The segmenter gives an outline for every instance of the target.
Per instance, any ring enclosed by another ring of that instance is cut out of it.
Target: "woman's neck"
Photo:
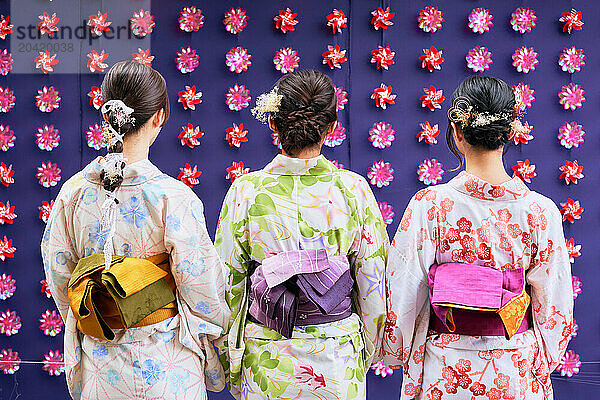
[[[466,172],[476,176],[485,181],[493,185],[499,185],[512,179],[506,172],[503,162],[502,155],[502,150],[498,151],[489,151],[483,152],[481,151],[473,152],[465,157]]]
[[[148,158],[149,150],[149,146],[145,143],[140,140],[136,140],[135,136],[125,140],[123,146],[123,156],[127,161],[128,165]]]
[[[286,152],[282,150],[282,154],[287,157],[293,158],[304,159],[309,159],[317,157],[321,154],[320,148],[311,148],[309,149],[304,149],[295,155],[290,155],[286,153]]]

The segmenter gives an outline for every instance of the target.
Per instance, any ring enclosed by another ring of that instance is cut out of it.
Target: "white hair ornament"
[[[258,120],[264,124],[268,122],[269,115],[272,113],[277,113],[279,110],[283,96],[278,94],[278,88],[276,85],[270,92],[262,94],[258,97],[256,101],[256,105],[251,111],[253,116]]]

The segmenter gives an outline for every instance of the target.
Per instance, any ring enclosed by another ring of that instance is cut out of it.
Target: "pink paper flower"
[[[6,310],[5,312],[0,312],[0,333],[7,336],[11,336],[18,333],[18,332],[21,327],[21,322],[20,318],[15,311]]]
[[[203,94],[199,90],[197,93],[195,85],[191,87],[186,85],[185,90],[178,92],[179,97],[178,102],[181,103],[184,109],[185,110],[189,109],[194,110],[196,105],[202,103],[202,99],[201,98]]]
[[[14,92],[7,87],[5,88],[0,87],[0,112],[6,113],[12,109],[15,105],[16,99]]]
[[[47,372],[51,376],[59,376],[63,373],[65,368],[64,363],[64,356],[58,350],[53,351],[49,351],[49,353],[44,355],[45,359],[44,360],[42,369]]]
[[[584,210],[581,206],[579,201],[575,201],[570,198],[568,198],[566,202],[560,203],[561,207],[560,211],[562,215],[562,220],[564,221],[568,220],[570,223],[574,223],[575,220],[581,219],[581,215]]]
[[[468,26],[474,33],[482,34],[489,31],[489,30],[493,25],[493,17],[488,9],[480,7],[472,10],[468,18],[469,21]]]
[[[390,65],[394,64],[394,60],[395,52],[391,51],[390,46],[383,47],[378,45],[378,48],[371,51],[372,56],[371,63],[375,63],[377,69],[384,68],[386,71]]]
[[[108,66],[108,64],[104,62],[107,58],[109,54],[102,50],[101,53],[97,53],[94,49],[91,52],[87,54],[88,60],[87,64],[87,68],[92,72],[98,71],[103,72]]]
[[[380,122],[375,122],[372,127],[369,131],[369,140],[374,147],[382,149],[390,147],[395,139],[395,131],[391,124],[382,121]]]
[[[575,374],[578,374],[581,366],[580,356],[571,350],[567,350],[563,355],[556,369],[560,372],[561,376],[566,376],[571,377]]]
[[[423,49],[424,54],[419,57],[422,63],[422,68],[427,68],[432,73],[434,69],[437,70],[441,70],[441,64],[446,60],[442,56],[442,50],[438,50],[433,46],[429,49]]]
[[[107,13],[102,14],[99,10],[97,14],[90,15],[87,24],[90,28],[90,32],[94,35],[98,36],[102,36],[104,32],[110,32],[109,26],[113,23],[111,21],[107,21]]]
[[[333,163],[336,168],[340,169],[344,169],[344,165],[342,164],[337,160],[332,160],[331,162]]]
[[[535,164],[531,164],[527,158],[524,162],[519,160],[512,168],[513,170],[513,177],[518,177],[527,183],[531,183],[531,178],[536,177],[535,168],[536,168]]]
[[[574,258],[582,256],[580,251],[582,246],[580,245],[575,245],[574,240],[573,238],[568,239],[570,240],[565,239],[566,245],[567,250],[569,255],[569,259],[570,263],[574,263]]]
[[[180,172],[178,176],[179,180],[188,186],[192,188],[199,183],[198,177],[203,173],[198,170],[196,165],[192,168],[187,162],[185,168],[180,168]]]
[[[418,133],[416,137],[418,138],[419,142],[424,141],[429,144],[437,144],[437,140],[436,138],[440,133],[440,131],[437,124],[431,126],[428,120],[420,124],[422,130]]]
[[[340,32],[341,34],[342,29],[347,27],[347,18],[342,10],[333,9],[332,13],[327,16],[327,26],[332,27],[333,34]]]
[[[347,138],[345,133],[346,129],[342,126],[340,122],[338,121],[337,125],[331,133],[327,135],[323,144],[329,147],[334,147],[339,145]]]
[[[0,242],[0,261],[4,261],[8,258],[14,258],[14,254],[16,250],[16,248],[12,246],[12,239],[8,239],[5,235],[4,237]]]
[[[578,295],[582,293],[582,284],[577,276],[572,276],[572,283],[573,295],[573,299],[575,299],[579,296]]]
[[[46,336],[51,336],[53,337],[57,335],[62,331],[63,321],[60,315],[54,310],[51,312],[47,309],[41,316],[39,320],[40,324],[40,328]]]
[[[5,49],[0,52],[0,75],[2,75],[6,76],[12,69],[14,61],[12,57],[12,53],[11,53],[7,51],[9,50]]]
[[[248,17],[246,14],[246,10],[242,10],[239,6],[237,9],[231,8],[230,11],[225,13],[225,17],[223,21],[226,30],[232,34],[236,34],[242,32],[247,25]]]
[[[248,67],[252,64],[250,60],[252,56],[248,52],[248,50],[240,46],[231,49],[226,55],[226,64],[231,72],[241,73],[248,70]]]
[[[42,202],[42,206],[39,206],[38,209],[40,210],[39,217],[44,223],[48,223],[47,222],[50,216],[52,209],[54,205],[54,200],[51,200],[49,204],[46,200]]]
[[[204,15],[202,15],[202,10],[198,9],[194,6],[187,6],[180,12],[180,16],[178,19],[180,29],[185,32],[197,32],[204,24]]]
[[[0,202],[0,225],[8,224],[12,224],[14,219],[18,216],[14,213],[15,207],[16,206],[11,206],[9,201],[8,200],[6,204]]]
[[[441,109],[441,103],[446,99],[443,95],[443,90],[437,90],[434,86],[430,86],[429,90],[428,88],[422,88],[425,94],[419,98],[422,103],[422,107],[428,107],[430,111],[435,111],[435,109]]]
[[[572,30],[582,30],[584,23],[582,19],[581,11],[578,11],[572,8],[570,12],[563,12],[561,17],[559,21],[564,23],[563,28],[563,32],[567,32],[571,35]]]
[[[14,147],[14,143],[16,139],[14,132],[9,125],[4,126],[0,124],[0,150],[7,152],[10,148]]]
[[[343,90],[343,87],[339,86],[339,87],[334,85],[336,98],[337,98],[337,103],[336,105],[337,111],[343,110],[345,106],[348,102],[347,96],[347,92]]]
[[[41,293],[46,294],[47,299],[48,298],[51,298],[52,296],[46,280],[39,281],[42,285]]]
[[[421,9],[419,15],[417,19],[419,28],[426,32],[436,32],[437,30],[442,28],[442,23],[444,22],[443,13],[436,7],[427,6],[423,9]]]
[[[381,85],[379,88],[375,88],[373,94],[371,95],[371,99],[375,100],[376,106],[386,110],[388,104],[395,104],[394,98],[395,99],[397,94],[392,94],[392,86],[386,86],[385,83],[381,83]]]
[[[204,132],[201,132],[199,126],[195,127],[189,122],[187,126],[183,126],[181,131],[178,137],[180,139],[182,147],[186,145],[190,148],[194,148],[196,146],[200,145],[200,139],[204,136]]]
[[[576,337],[578,332],[578,328],[579,328],[577,323],[576,322],[575,318],[573,318],[571,326],[571,336],[569,337],[573,338]]]
[[[582,103],[586,101],[584,94],[585,92],[580,85],[571,82],[567,85],[564,85],[558,95],[560,100],[559,101],[560,104],[563,105],[565,110],[571,109],[572,111],[583,106]]]
[[[384,186],[388,186],[393,179],[394,170],[389,162],[385,162],[382,160],[378,162],[374,162],[372,166],[369,169],[367,176],[370,180],[370,183],[380,188]]]
[[[430,159],[426,158],[423,162],[419,163],[417,171],[418,178],[426,185],[434,185],[441,181],[444,171],[442,168],[442,163],[438,162],[437,159]]]
[[[94,107],[97,111],[98,110],[102,107],[103,101],[101,88],[100,88],[96,86],[92,86],[90,92],[88,92],[87,96],[90,97],[90,105]]]
[[[274,17],[275,25],[277,29],[281,30],[284,34],[288,31],[295,31],[295,25],[299,22],[295,18],[297,17],[297,13],[292,12],[289,7],[285,10],[279,10],[278,15]]]
[[[141,8],[139,12],[134,12],[133,16],[130,20],[130,27],[135,36],[144,37],[149,34],[151,34],[155,26],[154,16],[151,15],[149,11],[145,11]]]
[[[577,160],[573,161],[565,160],[565,164],[558,169],[562,172],[559,179],[564,179],[566,184],[568,185],[571,183],[577,184],[579,179],[583,179],[584,176],[582,172],[583,170],[583,165],[578,164]]]
[[[386,225],[391,225],[389,224],[393,223],[393,218],[395,215],[394,210],[393,212],[393,207],[386,202],[378,202],[378,206],[382,216],[383,220]]]
[[[282,47],[280,50],[276,51],[273,60],[276,69],[284,73],[292,72],[298,68],[299,64],[300,58],[297,56],[298,52],[290,47]]]
[[[475,72],[483,72],[489,69],[489,65],[493,63],[492,58],[492,54],[487,47],[476,46],[467,53],[466,59],[468,68],[472,69]]]
[[[230,179],[232,183],[239,177],[249,173],[249,168],[244,168],[244,164],[243,161],[239,161],[241,162],[232,162],[232,164],[230,167],[226,168],[227,176],[226,174],[226,179]]]
[[[520,143],[528,144],[529,141],[534,139],[534,137],[531,133],[534,127],[527,122],[525,124],[521,124],[520,122],[513,126],[512,130],[513,136],[513,140],[516,146]]]
[[[55,186],[61,179],[61,170],[55,163],[53,164],[50,160],[46,163],[42,162],[41,166],[37,167],[37,172],[36,176],[39,180],[39,184],[47,188]]]
[[[13,352],[13,350],[9,348],[10,349],[3,349],[0,353],[0,370],[5,374],[13,374],[18,371],[20,366],[21,360],[18,355],[18,352]]]
[[[234,123],[233,122],[233,126],[226,129],[226,138],[228,142],[231,147],[240,147],[241,143],[247,142],[249,140],[246,136],[248,132],[245,130],[243,130],[243,122],[239,126]]]
[[[383,360],[378,362],[371,365],[371,369],[375,372],[375,375],[378,375],[384,378],[388,375],[392,375],[393,374],[393,370],[384,364]]]
[[[59,130],[54,127],[54,125],[49,126],[45,124],[43,127],[39,128],[36,134],[36,143],[41,150],[51,151],[55,148],[58,147],[60,139]]]
[[[535,101],[534,93],[535,91],[531,89],[529,84],[525,84],[521,82],[516,86],[513,85],[513,90],[515,95],[516,105],[519,110],[524,111],[527,107],[531,107],[533,101]]]
[[[557,137],[560,141],[561,145],[568,149],[574,147],[578,148],[580,143],[584,142],[583,136],[586,134],[584,130],[582,125],[577,124],[574,120],[573,122],[568,122],[559,128],[559,133]]]
[[[249,90],[245,88],[245,85],[240,85],[236,84],[232,87],[229,87],[228,91],[225,95],[226,99],[226,103],[231,111],[240,111],[244,108],[248,108],[251,98],[249,94]]]
[[[345,54],[347,50],[340,50],[339,45],[332,46],[328,44],[328,50],[322,54],[323,58],[323,64],[329,65],[330,69],[341,68],[341,64],[347,61]]]
[[[558,63],[562,70],[566,72],[572,73],[581,71],[581,67],[585,66],[585,62],[586,56],[583,52],[583,49],[578,49],[574,46],[570,47],[571,48],[566,48],[560,53]]]
[[[34,98],[36,98],[36,105],[40,111],[45,112],[50,112],[59,107],[59,103],[61,100],[59,93],[53,86],[48,87],[44,86],[41,90],[38,90],[38,95]]]
[[[7,166],[3,163],[5,162],[0,162],[0,183],[5,186],[7,187],[11,184],[15,182],[13,177],[14,173],[14,170],[12,170],[12,165]]]
[[[532,10],[527,7],[519,7],[512,13],[510,23],[512,26],[513,30],[521,33],[530,32],[536,25],[537,16],[535,14],[534,10]]]
[[[56,16],[55,12],[51,17],[47,12],[43,12],[43,14],[37,17],[41,20],[38,24],[38,29],[42,35],[47,34],[50,36],[56,33],[59,29],[57,25],[60,19]]]
[[[93,125],[89,125],[88,129],[86,132],[86,139],[88,147],[93,148],[96,150],[99,150],[106,147],[106,143],[104,139],[102,126],[97,123]]]
[[[185,48],[182,47],[180,52],[177,52],[177,56],[175,59],[178,71],[179,69],[181,73],[189,73],[195,70],[195,69],[199,64],[199,57],[196,53],[196,50],[189,47]]]
[[[390,12],[390,7],[387,7],[384,11],[382,7],[377,7],[379,8],[371,12],[372,16],[371,23],[375,30],[386,29],[394,23],[390,20],[394,17],[395,13]]]
[[[10,276],[12,275],[7,275],[3,273],[0,277],[0,299],[5,300],[13,296],[13,295],[16,290],[16,281]]]
[[[152,61],[156,58],[152,55],[150,55],[150,51],[149,49],[143,50],[139,47],[137,52],[132,53],[132,61],[135,62],[149,66],[152,66]]]
[[[13,29],[14,25],[10,24],[10,16],[3,17],[5,16],[1,14],[0,19],[0,38],[4,40],[9,34],[13,32]]]
[[[281,151],[282,147],[279,139],[279,135],[278,132],[276,132],[272,131],[270,135],[272,140],[272,144],[275,146],[277,146]]]
[[[518,72],[528,73],[535,70],[535,67],[539,62],[537,58],[538,54],[533,47],[528,48],[527,46],[523,46],[523,47],[516,49],[512,56],[513,62],[513,66],[515,66]]]
[[[41,70],[45,74],[53,71],[53,65],[58,64],[59,60],[56,59],[57,54],[52,54],[47,50],[43,52],[39,52],[40,55],[34,59],[35,65],[36,68]]]

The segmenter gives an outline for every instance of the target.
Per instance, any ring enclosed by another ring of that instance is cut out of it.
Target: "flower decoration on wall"
[[[385,10],[381,7],[377,7],[379,8],[371,12],[372,17],[371,22],[375,30],[386,29],[394,23],[390,20],[394,17],[395,13],[391,12],[389,6]]]
[[[229,87],[228,91],[225,95],[226,99],[226,103],[231,111],[240,111],[244,108],[248,108],[251,98],[249,94],[249,90],[245,88],[245,85],[239,85],[236,83],[233,87]]]
[[[132,61],[135,62],[149,66],[152,66],[152,61],[156,58],[152,55],[150,55],[150,51],[149,49],[143,50],[139,47],[137,52],[132,53]]]
[[[5,235],[4,238],[0,240],[0,261],[4,261],[8,258],[14,258],[14,254],[16,250],[16,247],[12,246],[12,239],[8,239]]]
[[[531,133],[534,127],[527,122],[523,123],[517,122],[512,125],[513,142],[514,140],[515,145],[518,145],[519,143],[528,144],[530,140],[534,140],[534,136]]]
[[[572,276],[572,283],[573,295],[573,299],[575,299],[579,296],[578,295],[582,293],[582,284],[577,276]]]
[[[130,20],[130,27],[135,36],[144,37],[149,34],[151,34],[155,26],[154,16],[151,15],[149,11],[146,11],[142,9],[138,12],[134,12],[133,16]]]
[[[297,14],[291,11],[289,7],[285,10],[279,10],[279,13],[274,18],[276,28],[280,30],[285,34],[288,31],[294,31],[297,24],[299,20],[296,20]]]
[[[101,88],[100,88],[96,86],[92,86],[90,92],[88,92],[87,96],[90,97],[90,105],[94,107],[97,111],[101,108],[103,103],[102,92]]]
[[[34,98],[36,98],[36,106],[43,112],[50,112],[57,108],[59,108],[59,104],[61,100],[59,96],[59,92],[52,86],[48,87],[44,86],[41,90],[38,90],[38,95]]]
[[[42,52],[39,52],[39,56],[34,59],[35,65],[36,68],[41,70],[45,74],[53,71],[53,66],[59,63],[58,58],[56,60],[57,54],[52,54],[46,50]]]
[[[519,72],[527,73],[535,70],[535,67],[539,62],[537,58],[538,54],[533,47],[528,48],[527,46],[523,46],[523,47],[516,49],[512,56],[513,62],[512,64],[517,70]]]
[[[54,125],[49,126],[45,124],[43,127],[39,128],[36,134],[36,143],[41,150],[50,151],[57,147],[58,147],[60,139],[59,130],[54,127]]]
[[[180,139],[182,147],[186,145],[190,148],[194,148],[196,146],[200,145],[200,139],[204,136],[204,132],[201,132],[199,126],[195,127],[189,122],[187,126],[183,126],[181,131],[178,137]]]
[[[570,183],[577,184],[579,179],[583,179],[584,176],[582,172],[583,170],[583,165],[578,164],[577,160],[573,161],[565,160],[564,166],[558,167],[561,172],[559,179],[564,179],[566,184],[569,185]]]
[[[567,85],[564,85],[558,95],[559,97],[559,103],[564,106],[565,111],[569,109],[573,111],[577,108],[581,108],[586,100],[584,96],[585,92],[582,87],[578,84],[572,82]]]
[[[417,19],[419,28],[423,30],[424,32],[433,33],[442,28],[442,23],[444,22],[443,13],[436,7],[427,6],[423,9],[421,9],[419,15]]]
[[[230,71],[233,72],[240,73],[248,70],[248,67],[252,64],[250,60],[253,56],[248,53],[248,50],[240,46],[232,49],[226,53],[226,64]]]
[[[106,147],[106,143],[103,135],[103,131],[102,127],[97,122],[93,125],[89,125],[88,129],[86,132],[86,139],[88,147],[92,148],[96,150],[100,150],[102,148]]]
[[[179,92],[178,95],[179,97],[178,102],[181,103],[184,109],[185,110],[189,109],[194,110],[196,105],[202,103],[202,98],[201,100],[202,95],[203,95],[201,91],[196,92],[196,85],[190,87],[186,85],[185,90]]]
[[[386,202],[378,202],[378,206],[382,216],[383,220],[386,225],[389,225],[393,223],[393,218],[395,215],[394,210],[393,212],[393,207]]]
[[[93,49],[91,52],[87,54],[88,59],[87,64],[87,68],[92,72],[98,71],[99,72],[103,72],[108,66],[108,64],[104,62],[107,58],[109,54],[103,50],[99,53]]]
[[[519,160],[512,168],[513,172],[513,177],[518,177],[524,181],[524,182],[531,183],[531,179],[536,176],[535,169],[536,168],[535,164],[530,164],[530,162],[527,158],[524,162]]]
[[[437,144],[437,140],[436,138],[440,133],[440,131],[437,124],[431,126],[428,120],[420,124],[421,130],[416,136],[419,142],[424,141],[429,144]]]
[[[578,148],[580,143],[584,142],[585,131],[583,130],[583,126],[578,124],[578,123],[574,121],[572,122],[567,122],[559,128],[559,133],[557,137],[560,141],[561,145],[568,149],[574,147]]]
[[[325,137],[324,145],[330,147],[334,147],[342,144],[342,143],[346,138],[346,133],[345,135],[346,130],[339,121],[338,122],[332,132]]]
[[[531,107],[533,102],[535,100],[534,93],[535,91],[531,88],[529,84],[525,84],[522,82],[515,86],[513,84],[513,91],[515,95],[516,105],[519,110],[524,111],[527,107]]]
[[[21,327],[21,322],[20,318],[15,311],[6,310],[5,312],[0,312],[0,333],[7,336],[11,336],[18,333]]]
[[[175,60],[177,68],[182,73],[189,73],[195,70],[195,69],[199,64],[199,55],[196,54],[196,50],[189,47],[185,48],[182,47],[180,52],[177,52],[177,56]]]
[[[279,136],[278,132],[274,132],[274,131],[269,135],[271,135],[272,143],[274,146],[278,147],[279,150],[283,149],[279,140]]]
[[[493,17],[488,9],[480,7],[472,10],[468,18],[468,27],[475,33],[484,34],[482,33],[488,32],[493,25]]]
[[[290,47],[282,47],[280,50],[276,51],[273,60],[276,69],[284,73],[292,72],[299,67],[299,63],[300,59],[296,50],[294,50]]]
[[[383,68],[383,69],[387,70],[390,65],[394,64],[394,60],[395,52],[391,51],[389,46],[384,47],[379,45],[378,48],[371,51],[372,57],[370,62],[376,64],[377,69]]]
[[[198,177],[202,174],[202,171],[199,171],[196,164],[193,168],[192,168],[188,162],[184,168],[180,168],[180,172],[178,176],[179,180],[188,186],[192,188],[199,183]]]
[[[16,290],[16,281],[10,276],[12,275],[7,275],[3,273],[0,277],[0,300],[5,300],[13,296],[13,295]]]
[[[339,169],[344,169],[344,164],[341,163],[337,160],[333,160],[331,161],[334,166]]]
[[[571,329],[571,338],[572,338],[576,337],[578,332],[578,328],[579,328],[577,323],[576,322],[575,318],[574,317],[572,322]]]
[[[343,90],[343,87],[334,85],[336,98],[337,98],[337,103],[336,105],[337,111],[343,110],[345,106],[348,102],[347,96],[347,92]]]
[[[47,309],[41,316],[39,320],[40,324],[40,328],[46,336],[51,336],[53,337],[57,335],[61,332],[63,325],[63,321],[60,315],[54,310],[51,312]]]
[[[573,238],[569,238],[571,239],[565,239],[567,251],[568,250],[570,263],[574,263],[574,258],[582,256],[580,251],[582,246],[580,245],[576,245]]]
[[[16,100],[16,96],[14,95],[14,91],[10,90],[8,87],[4,88],[0,87],[0,111],[5,113],[11,110],[15,106]]]
[[[41,293],[46,294],[47,299],[52,297],[47,283],[46,280],[39,281],[42,285]]]
[[[419,59],[422,63],[422,68],[428,68],[429,72],[433,72],[433,70],[441,70],[441,64],[446,60],[442,56],[442,50],[438,50],[433,46],[431,46],[430,49],[423,49],[424,54],[419,57]]]
[[[243,161],[239,161],[241,162],[232,162],[232,164],[230,167],[226,168],[227,176],[226,174],[226,179],[230,179],[232,183],[239,177],[249,173],[249,168],[244,168],[244,164]]]
[[[47,372],[51,376],[60,376],[64,371],[65,366],[64,365],[64,355],[59,352],[59,349],[54,351],[49,351],[49,353],[44,355],[44,359],[42,369]]]
[[[13,29],[14,25],[10,24],[10,16],[8,16],[4,17],[4,15],[0,15],[0,38],[4,40],[7,36],[13,32]]]
[[[16,141],[16,137],[13,130],[11,129],[9,125],[4,126],[0,124],[0,150],[7,152],[10,148],[14,147],[14,142]]]
[[[557,367],[557,372],[560,372],[561,376],[566,376],[571,377],[575,374],[578,374],[581,366],[580,356],[571,350],[567,350],[563,355]]]
[[[42,35],[47,34],[50,36],[54,35],[59,29],[57,25],[60,19],[54,12],[51,17],[47,12],[43,12],[42,15],[39,15],[40,22],[38,24],[38,29]]]
[[[5,49],[1,51],[0,52],[0,75],[2,75],[6,76],[12,69],[14,61],[11,53],[6,49]]]
[[[185,32],[197,32],[204,24],[204,16],[201,9],[198,9],[194,6],[185,6],[180,13],[178,20],[180,29]]]
[[[226,12],[223,22],[225,29],[229,32],[233,34],[237,34],[243,31],[247,25],[248,17],[246,14],[246,10],[242,10],[239,6],[237,9],[231,8],[230,11]]]
[[[54,200],[51,200],[49,204],[47,201],[43,201],[41,206],[38,207],[39,211],[40,209],[39,218],[46,224],[50,216],[50,214],[54,205]]]
[[[332,46],[328,44],[328,50],[322,54],[323,58],[323,64],[329,65],[330,69],[341,68],[341,64],[347,61],[347,57],[345,55],[347,50],[340,50],[339,45]]]
[[[583,51],[583,49],[578,49],[574,46],[570,47],[571,48],[566,48],[560,53],[558,63],[562,70],[566,72],[572,73],[581,71],[581,67],[585,66],[585,62],[586,56]]]
[[[378,162],[374,162],[372,166],[369,169],[367,176],[371,184],[381,188],[385,186],[388,186],[393,179],[393,175],[394,171],[390,163],[382,160]]]
[[[386,110],[387,105],[395,104],[394,98],[395,99],[397,94],[393,94],[391,85],[386,87],[385,83],[381,83],[381,85],[379,88],[375,88],[373,94],[371,95],[371,99],[375,100],[376,106]]]
[[[493,63],[492,58],[492,54],[487,47],[477,46],[468,52],[467,57],[466,55],[467,67],[476,72],[483,72],[489,69],[489,65]]]
[[[347,18],[342,10],[333,9],[332,13],[327,16],[327,26],[332,27],[333,34],[341,33],[342,29],[347,28]]]
[[[248,141],[247,134],[249,132],[243,129],[243,122],[239,126],[233,123],[232,127],[226,128],[226,139],[231,147],[237,147],[239,148],[241,144]]]
[[[40,185],[47,188],[56,186],[61,179],[61,169],[57,165],[57,164],[50,161],[46,163],[42,162],[41,166],[37,167],[37,172],[36,176],[38,179]]]
[[[8,224],[12,224],[13,220],[17,218],[17,216],[14,212],[15,208],[15,206],[11,206],[9,201],[5,204],[1,202],[0,203],[0,225]]]
[[[110,30],[111,21],[107,21],[107,13],[102,14],[99,10],[98,13],[90,15],[87,24],[90,28],[90,32],[94,35],[98,36],[102,36],[104,32],[109,32]]]
[[[536,26],[537,17],[535,14],[534,10],[530,9],[527,7],[519,7],[512,13],[510,23],[513,29],[514,30],[522,34],[526,32],[531,32],[532,28]]]
[[[9,348],[10,349],[3,349],[0,352],[0,370],[5,374],[13,374],[18,371],[20,366],[21,360],[18,355],[18,352],[13,352],[13,350]]]
[[[570,12],[563,12],[559,20],[559,21],[564,23],[562,31],[571,34],[572,30],[576,31],[581,30],[584,24],[582,17],[581,11],[578,11],[572,8]]]
[[[392,126],[392,124],[389,124],[383,121],[379,122],[375,122],[372,127],[369,131],[369,140],[375,148],[383,149],[392,145],[392,143],[395,139],[395,131]]]
[[[382,376],[380,377],[384,378],[389,375],[393,375],[393,369],[385,365],[385,364],[382,360],[378,362],[371,365],[371,369],[374,371],[375,375]]]
[[[561,207],[560,211],[562,215],[562,220],[564,221],[568,220],[570,223],[574,223],[574,221],[580,219],[582,214],[584,210],[581,206],[579,201],[575,201],[570,198],[568,198],[566,202],[560,202]]]
[[[419,98],[422,103],[422,107],[428,107],[430,111],[434,111],[437,109],[441,109],[441,103],[445,100],[445,96],[443,96],[443,90],[437,90],[434,86],[430,86],[429,90],[428,88],[422,88],[425,94]]]
[[[444,173],[443,166],[437,159],[432,159],[426,158],[423,162],[419,163],[417,170],[417,174],[420,181],[427,185],[434,185],[441,181]]]
[[[11,184],[15,182],[13,177],[14,173],[14,170],[12,170],[12,165],[7,166],[3,163],[5,162],[0,162],[0,183],[5,186],[7,187]]]

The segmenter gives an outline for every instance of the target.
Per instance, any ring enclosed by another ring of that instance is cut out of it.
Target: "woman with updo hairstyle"
[[[519,176],[509,176],[504,168],[503,151],[516,132],[523,128],[520,121],[521,111],[515,104],[515,95],[506,83],[498,78],[476,76],[465,79],[453,94],[447,134],[448,145],[465,169],[447,183],[424,189],[414,195],[405,212],[390,249],[386,278],[388,290],[388,313],[383,344],[384,363],[394,368],[403,368],[401,399],[469,399],[474,398],[553,399],[553,392],[550,375],[560,362],[573,332],[573,298],[569,257],[563,233],[561,214],[552,200],[528,188]]]
[[[212,342],[225,333],[230,312],[225,302],[223,267],[205,227],[202,203],[189,187],[163,173],[148,160],[149,149],[169,117],[169,102],[165,79],[149,66],[130,61],[116,63],[107,73],[102,84],[104,132],[108,153],[94,160],[64,184],[55,201],[41,244],[45,273],[52,296],[65,323],[64,358],[67,383],[72,399],[207,399],[206,389],[220,391],[224,386],[224,374]]]
[[[386,313],[384,291],[385,266],[389,244],[384,222],[375,199],[365,179],[357,174],[337,167],[320,153],[327,135],[335,129],[337,122],[335,89],[329,77],[317,71],[302,70],[283,76],[270,92],[259,97],[253,114],[277,133],[282,150],[264,169],[236,178],[225,198],[216,235],[215,245],[226,267],[227,281],[227,300],[232,312],[227,340],[219,346],[222,361],[229,379],[229,391],[238,399],[366,399],[366,372],[379,353]]]

